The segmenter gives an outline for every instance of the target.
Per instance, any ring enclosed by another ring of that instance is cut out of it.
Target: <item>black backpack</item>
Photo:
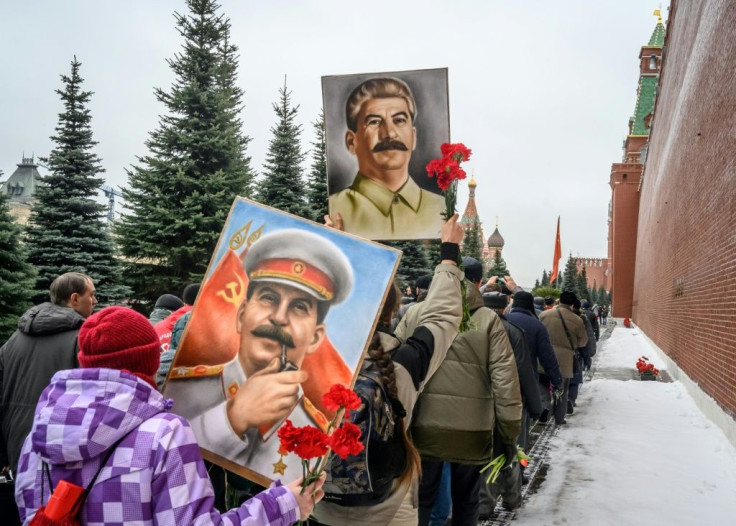
[[[399,401],[391,399],[382,384],[380,372],[372,362],[366,360],[353,389],[361,397],[362,405],[358,410],[351,412],[350,421],[361,429],[361,442],[365,448],[357,455],[343,459],[333,454],[328,461],[325,469],[327,478],[323,488],[325,492],[324,500],[345,506],[370,506],[382,502],[390,495],[394,480],[404,472],[408,461],[406,450],[400,431],[396,425],[397,417],[406,415],[404,409]]]

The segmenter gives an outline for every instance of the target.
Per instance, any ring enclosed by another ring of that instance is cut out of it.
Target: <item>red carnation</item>
[[[449,144],[451,143],[445,143],[441,145],[441,152],[444,157],[451,158],[459,162],[468,161],[472,153],[473,152],[462,143]]]
[[[360,440],[361,432],[359,427],[349,422],[344,422],[340,428],[336,429],[330,438],[330,448],[339,456],[344,459],[349,455],[357,455],[364,447]]]
[[[329,437],[319,429],[311,426],[307,426],[295,428],[289,419],[284,424],[278,431],[278,436],[280,440],[280,445],[279,452],[293,452],[302,459],[309,459],[323,456],[327,452],[328,448]]]
[[[315,427],[309,426],[298,428],[299,433],[298,442],[293,452],[302,459],[310,459],[324,456],[328,452],[329,437],[323,432]]]
[[[323,395],[322,400],[323,405],[329,410],[333,411],[337,411],[341,408],[345,407],[345,417],[349,416],[350,410],[355,410],[359,409],[362,403],[360,398],[356,394],[356,393],[340,384],[333,384],[329,391]]]

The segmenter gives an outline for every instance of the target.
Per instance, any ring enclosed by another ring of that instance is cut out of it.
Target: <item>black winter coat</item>
[[[550,340],[549,334],[546,328],[536,315],[525,309],[516,307],[512,309],[510,313],[506,314],[506,318],[514,324],[522,328],[524,332],[532,361],[535,369],[540,365],[550,380],[553,385],[561,387],[563,382],[558,362]]]
[[[535,365],[533,364],[526,340],[525,335],[525,331],[520,327],[512,323],[501,314],[502,322],[512,347],[516,362],[523,403],[527,410],[530,417],[536,419],[541,415],[542,407],[539,389],[539,384]]]
[[[32,426],[36,405],[43,390],[58,370],[77,368],[77,335],[84,318],[72,308],[58,306],[51,303],[43,303],[28,310],[19,320],[18,329],[0,349],[0,466],[9,465],[15,472],[23,443]]]

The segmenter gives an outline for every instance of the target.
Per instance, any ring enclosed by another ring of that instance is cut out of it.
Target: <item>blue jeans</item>
[[[444,526],[450,514],[452,507],[450,487],[451,482],[450,465],[448,462],[444,462],[443,465],[441,479],[438,490],[436,495],[434,504],[431,511],[428,526]]]

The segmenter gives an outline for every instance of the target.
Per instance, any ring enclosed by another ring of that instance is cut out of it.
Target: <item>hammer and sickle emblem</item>
[[[225,287],[228,290],[221,290],[216,293],[216,296],[222,297],[225,301],[234,305],[239,306],[243,299],[245,291],[244,292],[245,285],[244,281],[239,275],[235,274],[237,282],[230,281],[232,282],[227,283]]]

